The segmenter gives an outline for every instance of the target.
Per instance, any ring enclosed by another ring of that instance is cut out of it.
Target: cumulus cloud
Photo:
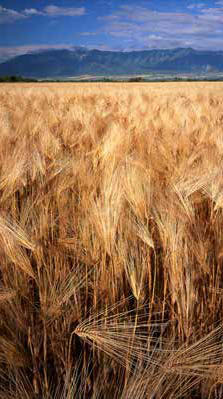
[[[28,16],[38,15],[42,15],[44,14],[36,9],[32,8],[29,9],[25,9],[23,12],[24,14]]]
[[[155,11],[146,7],[127,5],[120,6],[118,11],[104,17],[100,17],[100,21],[104,21],[104,31],[109,35],[116,38],[120,38],[127,43],[132,42],[131,47],[134,42],[135,48],[162,48],[185,47],[193,47],[197,49],[213,48],[214,49],[223,49],[222,34],[223,36],[223,8],[218,7],[208,8],[202,8],[204,3],[199,3],[198,12],[193,15],[190,11],[180,12],[168,12]]]
[[[98,35],[98,32],[82,32],[81,31],[80,36],[94,36]]]
[[[183,8],[183,12],[175,11],[157,11],[149,6],[129,5],[124,5],[120,2],[115,11],[107,11],[107,15],[102,17],[98,17],[98,22],[97,29],[92,32],[86,30],[79,35],[83,37],[94,36],[102,34],[107,38],[104,44],[93,45],[94,48],[103,48],[116,49],[125,51],[156,48],[192,47],[196,49],[206,50],[204,49],[223,50],[223,0],[216,1],[213,6],[200,2],[196,3],[192,0],[191,4]],[[34,18],[39,16],[51,18],[53,22],[55,17],[65,16],[76,17],[86,14],[86,7],[61,7],[53,5],[49,5],[41,9],[33,8],[27,8],[22,11],[18,12],[14,10],[6,9],[0,6],[0,23],[11,22],[21,19],[30,18]],[[12,56],[24,53],[27,49],[27,46],[11,48],[0,48],[0,59],[6,59]],[[61,46],[58,48],[69,48],[72,46]],[[39,45],[37,49],[42,49]]]
[[[44,14],[48,15],[49,16],[72,16],[70,17],[77,16],[81,16],[85,14],[85,8],[83,7],[78,8],[68,7],[69,8],[64,7],[60,7],[53,5],[49,5],[51,6],[46,6],[43,10]]]
[[[53,5],[49,5],[51,6],[47,6],[42,10],[38,10],[35,8],[27,8],[19,12],[12,9],[8,9],[1,6],[0,7],[0,24],[7,23],[11,23],[16,21],[16,20],[28,18],[35,16],[46,16],[51,17],[68,16],[72,17],[77,16],[81,16],[85,14],[86,12],[85,7],[60,7]]]
[[[17,20],[26,18],[26,17],[23,13],[19,12],[16,11],[12,9],[8,9],[1,6],[0,7],[0,24],[4,23],[8,23],[13,22]]]
[[[188,5],[187,8],[190,9],[201,9],[205,7],[206,6],[205,3],[195,3]]]

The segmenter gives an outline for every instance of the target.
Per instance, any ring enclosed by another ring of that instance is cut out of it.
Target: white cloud
[[[54,5],[49,5],[51,6],[46,6],[43,10],[44,14],[50,16],[71,16],[81,16],[85,14],[85,8],[83,7],[78,8],[68,7],[69,8],[62,7],[58,7]]]
[[[222,39],[223,31],[223,8],[197,8],[198,13],[194,14],[190,12],[164,12],[156,11],[140,6],[135,6],[128,5],[124,6],[120,6],[119,10],[111,14],[104,17],[100,17],[100,21],[104,21],[103,31],[114,38],[121,38],[121,40],[127,42],[131,41],[131,46],[135,45],[135,48],[162,48],[185,47],[193,47],[199,49],[223,49],[223,43]]]
[[[219,8],[209,8],[203,9],[201,14],[199,17],[199,19],[205,23],[213,24],[212,25],[213,29],[218,29],[216,28],[222,27],[223,19],[223,7]]]
[[[94,36],[98,35],[98,32],[82,32],[81,31],[80,36]]]
[[[22,12],[28,16],[38,15],[42,15],[44,14],[36,9],[32,8],[28,9],[26,9]]]
[[[205,7],[205,3],[193,3],[195,4],[191,4],[186,7],[189,9],[201,9]]]
[[[193,47],[197,49],[216,49],[223,50],[223,0],[218,0],[212,8],[200,2],[194,4],[192,0],[185,12],[155,11],[146,7],[129,5],[120,5],[118,9],[114,12],[107,12],[107,15],[103,17],[98,17],[98,26],[96,32],[91,32],[87,31],[80,33],[80,36],[95,36],[98,34],[104,34],[111,38],[109,43],[95,45],[91,48],[107,48],[107,44],[109,44],[109,49],[115,49],[134,50],[154,48]],[[57,20],[53,17],[65,16],[74,17],[86,14],[86,7],[61,7],[53,5],[49,5],[42,9],[32,8],[27,8],[19,12],[4,8],[0,6],[0,23],[13,22],[19,19],[32,18],[36,16],[44,16],[51,19],[51,23]],[[4,47],[0,48],[0,61],[15,55],[22,54],[33,49],[56,48],[71,48],[72,46],[65,45],[53,46],[23,46],[11,48]],[[196,9],[196,14],[190,11]]]
[[[69,8],[63,7],[59,7],[52,5],[48,6],[47,6],[42,10],[38,10],[35,8],[27,8],[19,12],[12,9],[8,9],[1,6],[0,7],[0,24],[9,23],[15,22],[16,20],[23,19],[35,16],[46,16],[51,17],[68,16],[72,17],[77,16],[81,16],[85,14],[86,12],[85,7],[67,7]]]
[[[1,6],[0,7],[0,24],[13,22],[16,20],[23,19],[27,17],[22,13],[14,10],[5,8]]]

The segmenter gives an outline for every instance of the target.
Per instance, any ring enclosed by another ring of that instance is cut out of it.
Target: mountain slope
[[[40,78],[47,77],[51,78],[84,75],[84,74],[99,75],[135,74],[153,72],[194,72],[223,71],[223,51],[199,51],[188,48],[180,48],[169,50],[154,50],[126,52],[111,51],[89,50],[82,48],[76,48],[73,50],[50,50],[37,53],[32,53],[19,56],[0,64],[0,76],[7,75],[20,75],[28,77],[36,77]]]

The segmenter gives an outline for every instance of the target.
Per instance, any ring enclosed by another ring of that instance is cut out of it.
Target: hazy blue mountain
[[[0,64],[0,76],[7,75],[21,75],[27,77],[33,77],[42,78],[47,77],[51,78],[60,77],[68,77],[82,75],[106,75],[137,74],[144,74],[152,72],[194,73],[205,72],[223,72],[223,51],[198,51],[191,48],[179,48],[168,50],[150,50],[126,52],[110,51],[91,50],[75,47],[71,50],[47,50],[39,52],[31,53],[15,57],[5,62]]]

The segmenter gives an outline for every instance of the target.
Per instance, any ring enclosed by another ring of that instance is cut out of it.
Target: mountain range
[[[19,75],[27,77],[44,78],[54,78],[71,77],[83,75],[101,75],[105,76],[112,75],[122,75],[145,74],[153,72],[162,73],[192,73],[223,72],[223,51],[200,51],[190,48],[179,48],[167,50],[149,50],[125,52],[121,51],[103,51],[95,49],[91,50],[84,48],[79,48],[75,47],[70,50],[65,49],[59,50],[52,49],[20,55],[0,64],[0,76],[11,75]]]

